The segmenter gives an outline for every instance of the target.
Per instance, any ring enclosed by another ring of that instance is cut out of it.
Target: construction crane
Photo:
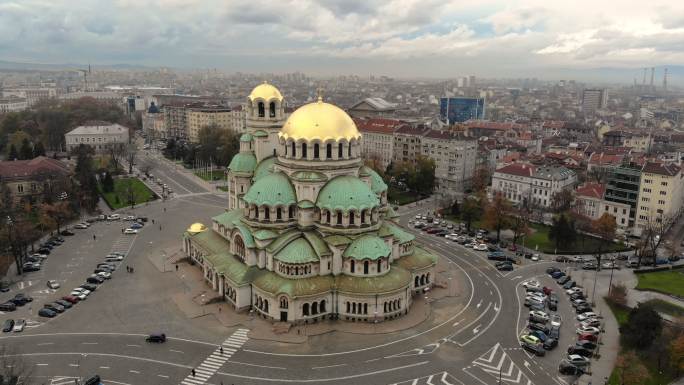
[[[69,69],[76,72],[81,72],[83,75],[84,84],[84,88],[83,91],[86,92],[88,91],[88,77],[91,73],[91,67],[89,63],[88,68],[88,69],[71,68],[73,69]]]

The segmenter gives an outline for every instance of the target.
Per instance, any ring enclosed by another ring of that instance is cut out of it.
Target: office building
[[[15,112],[21,111],[25,110],[28,106],[26,98],[11,96],[9,97],[4,97],[0,98],[0,113]]]
[[[119,124],[99,121],[93,121],[80,126],[65,134],[65,139],[68,153],[76,149],[82,144],[93,148],[95,152],[105,152],[114,147],[125,147],[129,142],[129,128],[123,126]]]
[[[444,97],[440,99],[440,119],[446,124],[451,125],[464,122],[470,120],[483,120],[485,117],[485,98],[448,97]]]
[[[435,191],[445,196],[453,197],[461,193],[468,187],[473,176],[477,161],[477,139],[466,136],[459,132],[444,130],[430,130],[422,136],[422,155],[434,160],[436,166],[435,171],[436,187]]]
[[[638,207],[634,235],[640,236],[647,229],[649,225],[653,226],[663,222],[669,225],[679,216],[682,210],[682,201],[684,194],[684,182],[681,167],[673,163],[666,164],[653,162],[647,162],[643,167],[641,171],[641,179],[638,202],[637,203]]]
[[[594,114],[597,110],[605,108],[607,106],[608,96],[608,89],[584,89],[582,95],[582,110],[585,115],[590,115]]]
[[[632,163],[626,163],[619,166],[609,168],[604,199],[607,201],[630,205],[630,211],[628,227],[632,228],[635,223],[637,204],[639,195],[641,175],[641,167]]]

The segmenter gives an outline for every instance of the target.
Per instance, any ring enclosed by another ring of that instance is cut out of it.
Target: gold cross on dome
[[[320,102],[322,102],[323,98],[323,89],[322,87],[318,87],[317,90],[317,100]]]

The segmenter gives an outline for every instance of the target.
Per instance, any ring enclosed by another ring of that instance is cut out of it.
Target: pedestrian
[[[223,355],[223,348],[221,345],[220,350],[220,354]]]
[[[191,372],[193,377],[197,376],[196,375],[195,369],[193,368]]]
[[[164,207],[164,212],[166,212],[166,207]]]
[[[219,313],[221,313],[221,306],[219,306],[218,309]]]
[[[122,227],[121,232],[124,233],[124,229]]]
[[[155,224],[155,220],[153,219],[152,218],[152,223]]]
[[[159,228],[160,232],[162,230],[162,226],[160,224]]]
[[[93,239],[95,242],[96,238],[96,236],[94,233],[93,235]]]
[[[178,264],[175,265],[176,272],[177,272],[179,268]]]

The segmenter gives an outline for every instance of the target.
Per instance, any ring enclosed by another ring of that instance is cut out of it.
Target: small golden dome
[[[195,223],[191,225],[187,230],[188,233],[195,234],[205,231],[207,229],[206,226],[201,223]]]
[[[323,102],[320,96],[317,102],[310,103],[303,106],[294,111],[290,116],[279,133],[279,137],[285,140],[292,139],[296,141],[301,139],[309,141],[317,139],[323,142],[329,139],[338,140],[345,139],[349,141],[353,139],[360,139],[361,135],[354,122],[348,114],[337,106]]]
[[[274,86],[265,81],[263,83],[255,87],[252,91],[248,97],[250,100],[254,100],[258,98],[265,99],[263,100],[267,101],[274,99],[280,101],[284,100],[279,90]]]

